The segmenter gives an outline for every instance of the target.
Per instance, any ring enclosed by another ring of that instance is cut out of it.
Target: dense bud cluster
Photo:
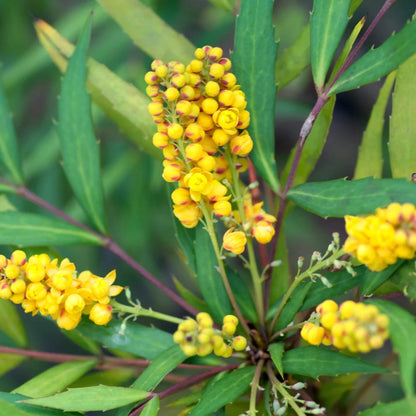
[[[416,209],[413,204],[407,203],[401,205],[397,203],[392,203],[388,207],[377,209],[375,214],[365,217],[345,216],[346,230],[349,235],[344,245],[344,250],[353,255],[370,269],[376,271],[380,271],[384,269],[389,265],[394,264],[398,258],[407,259],[411,259],[415,257],[416,244]]]
[[[145,80],[148,85],[146,91],[152,102],[147,106],[158,130],[153,137],[153,144],[162,150],[165,159],[163,163],[163,178],[168,182],[178,183],[178,187],[172,192],[173,213],[186,228],[194,228],[203,216],[202,206],[221,219],[233,217],[234,213],[228,185],[233,181],[230,166],[238,173],[248,168],[246,157],[253,148],[253,142],[246,129],[250,121],[250,114],[246,109],[247,104],[244,93],[237,84],[236,76],[231,72],[231,61],[223,56],[223,50],[218,47],[206,46],[195,50],[195,58],[187,66],[177,61],[166,63],[156,59],[151,66],[152,70],[145,75]],[[243,228],[244,224],[233,222],[229,229],[236,225],[242,228],[242,232],[250,234],[262,244],[271,240],[270,222],[264,223],[258,220],[254,229]],[[232,244],[224,244],[225,249],[239,254],[244,252],[246,238],[237,233],[238,241],[237,248]],[[236,240],[235,235],[231,235],[232,241]]]
[[[381,348],[389,335],[388,329],[389,321],[387,316],[380,313],[377,307],[373,305],[368,305],[351,301],[346,301],[339,305],[332,300],[327,300],[316,307],[316,311],[319,316],[319,323],[306,322],[301,331],[301,337],[313,345],[332,345],[340,349],[347,349],[353,352],[357,352],[366,353],[374,349]]]
[[[247,341],[245,337],[241,336],[234,336],[238,323],[238,318],[233,315],[228,315],[223,318],[223,323],[221,331],[213,327],[213,321],[211,317],[208,313],[202,312],[196,316],[196,320],[189,318],[179,324],[178,329],[173,335],[174,341],[179,344],[184,353],[188,356],[192,356],[197,355],[202,357],[208,355],[213,352],[215,355],[226,358],[230,357],[234,351],[241,351],[245,349],[247,345]]]
[[[59,327],[68,330],[75,328],[81,320],[82,314],[88,314],[90,319],[97,325],[106,325],[112,317],[112,308],[109,304],[111,297],[119,294],[124,289],[120,286],[113,285],[116,277],[115,271],[110,272],[105,278],[97,276],[88,271],[84,271],[78,274],[74,265],[66,257],[58,265],[58,259],[51,260],[47,254],[34,255],[28,258],[22,250],[15,250],[9,259],[0,254],[0,298],[9,299],[16,304],[21,304],[26,313],[47,315],[56,320]]]

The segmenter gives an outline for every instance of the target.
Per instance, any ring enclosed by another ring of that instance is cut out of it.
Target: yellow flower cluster
[[[223,219],[233,217],[233,208],[230,200],[231,195],[227,186],[232,180],[229,163],[233,163],[237,173],[244,171],[248,165],[245,158],[252,150],[253,142],[246,129],[250,121],[250,115],[246,108],[247,104],[244,93],[237,84],[236,76],[231,72],[231,61],[223,56],[223,50],[218,47],[206,46],[195,50],[195,58],[187,66],[177,61],[166,63],[156,59],[151,66],[152,70],[145,75],[145,80],[148,85],[146,91],[151,100],[148,109],[159,130],[153,135],[153,144],[163,150],[164,160],[163,178],[168,182],[178,183],[178,187],[171,194],[174,214],[185,227],[194,228],[203,216],[203,208]],[[261,242],[264,238],[266,224],[260,223],[255,231],[245,230]],[[239,245],[245,247],[245,234],[239,241]]]
[[[345,301],[338,307],[337,303],[332,300],[327,300],[316,307],[316,311],[320,316],[318,325],[308,321],[301,330],[301,337],[313,345],[332,345],[340,349],[347,349],[353,352],[357,352],[366,353],[374,349],[381,348],[389,335],[388,329],[389,321],[387,316],[380,313],[377,307],[373,305],[367,305],[350,301]]]
[[[411,259],[415,257],[416,244],[416,208],[413,204],[407,203],[401,205],[397,203],[392,203],[388,207],[377,209],[375,214],[365,217],[346,216],[345,219],[348,237],[344,244],[344,251],[353,255],[370,269],[376,271],[380,271],[384,269],[389,265],[394,264],[398,258],[407,259]]]
[[[82,314],[88,314],[90,319],[97,325],[106,325],[112,317],[112,308],[109,304],[110,297],[118,295],[122,291],[123,287],[113,285],[116,277],[115,271],[110,272],[105,278],[94,275],[89,271],[84,271],[78,274],[74,265],[66,257],[58,265],[58,259],[51,260],[47,254],[32,255],[28,258],[23,250],[15,250],[9,259],[0,254],[0,298],[9,299],[16,304],[21,304],[26,313],[47,315],[56,320],[59,327],[67,330],[74,329],[80,322]]]
[[[238,323],[238,318],[233,315],[228,315],[223,318],[222,331],[218,330],[213,327],[213,321],[211,317],[208,313],[202,312],[196,316],[196,320],[189,318],[179,324],[178,329],[173,335],[174,341],[179,344],[184,353],[188,356],[192,356],[197,355],[202,357],[214,352],[215,355],[226,358],[230,357],[234,351],[241,351],[245,349],[247,345],[247,341],[245,337],[241,336],[234,336]]]

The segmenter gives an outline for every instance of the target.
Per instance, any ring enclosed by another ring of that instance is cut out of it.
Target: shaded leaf
[[[137,372],[133,368],[129,369],[123,368],[118,369],[102,371],[97,371],[86,375],[82,377],[70,385],[71,388],[80,387],[84,387],[98,385],[103,384],[109,386],[114,386],[125,385],[136,376]]]
[[[97,341],[94,340],[83,334],[76,328],[72,330],[67,330],[61,329],[62,333],[73,342],[82,348],[94,355],[100,355],[102,352],[100,346]]]
[[[416,397],[410,397],[408,398],[389,403],[379,403],[371,409],[368,409],[358,413],[357,416],[386,416],[397,415],[416,416]]]
[[[401,267],[396,268],[398,269],[392,275],[389,281],[401,290],[408,298],[412,299],[416,299],[416,293],[415,264],[414,259],[410,261],[406,261],[402,264],[403,263],[399,261],[399,267],[402,263]]]
[[[251,321],[251,322],[256,323],[258,319],[257,313],[252,299],[249,290],[239,274],[233,270],[227,269],[227,273],[229,281],[230,286],[235,298],[238,305],[244,317]]]
[[[283,377],[283,361],[282,361],[284,350],[284,343],[282,342],[277,342],[277,343],[270,344],[268,349],[270,353],[272,360],[278,371],[281,376]]]
[[[13,369],[19,365],[28,358],[21,355],[19,355],[10,353],[0,353],[0,376],[4,375],[4,374]]]
[[[138,389],[119,387],[112,387],[101,385],[102,386],[68,389],[66,392],[57,394],[53,396],[23,400],[22,402],[28,404],[47,407],[69,411],[104,411],[115,408],[141,400],[148,397],[149,393]]]
[[[19,212],[7,211],[5,212],[0,212],[0,244],[24,246],[55,245],[88,244],[102,245],[103,243],[100,238],[89,232],[58,219],[37,214]]]
[[[189,229],[183,226],[177,218],[172,215],[174,223],[175,230],[175,234],[181,248],[185,256],[185,261],[196,275],[197,270],[195,253],[195,249],[196,229],[194,228]],[[172,192],[175,188],[173,187],[169,187]],[[196,226],[200,227],[201,225]]]
[[[17,393],[28,397],[35,398],[44,397],[61,391],[79,378],[93,368],[94,368],[98,361],[96,360],[84,360],[80,361],[76,361],[59,364],[54,366],[39,374],[20,386],[13,390],[12,393]]]
[[[7,300],[0,299],[0,329],[10,337],[19,346],[24,348],[27,344],[27,338],[24,326],[20,317],[13,303]]]
[[[359,180],[349,181],[344,179],[340,179],[323,182],[313,182],[299,185],[289,191],[287,197],[292,201],[305,209],[323,217],[342,217],[346,215],[359,215],[372,212],[379,207],[384,207],[388,205],[392,202],[397,202],[402,204],[407,202],[416,204],[416,185],[404,179],[383,179],[365,178]]]
[[[77,47],[69,60],[67,70],[63,79],[59,104],[59,118],[58,129],[63,159],[63,168],[74,192],[82,207],[100,232],[105,233],[107,229],[104,210],[99,155],[99,145],[95,138],[91,117],[91,105],[90,98],[86,90],[87,67],[86,63],[91,27],[90,19],[81,36]]]
[[[178,279],[174,278],[173,277],[173,281],[177,290],[183,299],[189,304],[195,308],[200,311],[208,311],[208,309],[206,303],[201,299],[194,294],[183,285],[182,284]]]
[[[383,86],[380,90],[377,100],[373,108],[365,131],[361,143],[359,150],[358,157],[354,173],[354,179],[364,178],[370,176],[377,178],[382,178],[383,162],[383,134],[386,108],[395,79],[395,71],[387,77]],[[391,144],[391,136],[390,141]]]
[[[159,396],[156,395],[156,396],[151,399],[146,405],[140,414],[142,416],[155,416],[158,414],[159,410]]]
[[[359,359],[347,356],[339,352],[326,349],[314,346],[307,346],[286,351],[283,356],[283,366],[285,373],[302,375],[311,377],[316,379],[320,376],[324,375],[331,376],[336,376],[341,374],[360,373],[366,374],[389,373],[389,370],[377,365],[363,361]]]
[[[373,294],[376,289],[380,286],[388,279],[403,265],[403,261],[399,260],[394,264],[383,270],[379,272],[373,272],[369,270],[359,277],[361,286],[360,287],[360,295],[369,295]]]
[[[276,163],[274,157],[274,108],[276,89],[274,76],[277,48],[277,44],[274,39],[274,30],[271,19],[272,18],[273,0],[254,0],[242,2],[239,14],[236,21],[234,45],[235,49],[232,55],[233,68],[238,81],[246,95],[248,112],[250,110],[250,125],[248,129],[254,143],[254,147],[250,157],[259,173],[274,190],[278,190],[279,186],[276,171]]]

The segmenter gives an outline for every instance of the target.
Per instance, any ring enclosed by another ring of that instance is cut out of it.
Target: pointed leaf
[[[322,88],[331,62],[340,42],[348,22],[348,14],[350,1],[342,0],[314,0],[313,5],[313,10],[311,16],[311,59],[313,78],[318,88]]]
[[[89,232],[58,219],[41,215],[21,212],[5,211],[7,212],[0,212],[0,244],[25,246],[54,245],[89,244],[102,245],[103,243],[100,238]]]
[[[371,115],[364,133],[358,155],[357,163],[355,168],[354,179],[364,178],[370,176],[377,178],[382,178],[383,162],[383,136],[385,116],[386,109],[395,78],[395,72],[393,72],[387,77],[383,86],[380,90],[378,98],[372,110]],[[391,134],[390,136],[390,145],[391,143]],[[412,176],[409,173],[408,177]]]
[[[13,369],[19,365],[28,358],[20,355],[5,353],[0,353],[0,376],[2,376],[9,371]]]
[[[388,279],[403,265],[403,261],[399,260],[394,264],[390,266],[384,270],[379,272],[373,272],[369,270],[359,277],[361,286],[360,287],[360,295],[369,296],[380,286]]]
[[[23,324],[14,304],[8,300],[0,299],[0,329],[9,336],[12,340],[16,342],[18,346],[23,347],[27,346],[27,338],[25,330]]]
[[[284,351],[284,343],[282,342],[279,342],[269,345],[269,350],[272,360],[278,371],[281,376],[283,377],[283,363],[282,359]]]
[[[52,396],[34,399],[27,399],[22,401],[23,403],[40,406],[49,407],[57,409],[61,409],[67,411],[104,411],[116,408],[121,406],[139,401],[149,396],[149,392],[131,388],[118,387],[102,386],[69,389],[65,392]]]
[[[190,41],[182,35],[178,33],[169,26],[147,6],[136,0],[119,0],[115,2],[112,0],[98,0],[98,2],[106,11],[122,28],[127,35],[133,40],[136,45],[150,56],[156,59],[160,59],[167,62],[173,60],[181,61],[185,64],[193,58],[194,47]]]
[[[189,416],[205,416],[210,415],[214,412],[242,395],[248,388],[251,381],[254,375],[255,369],[254,367],[243,367],[235,370],[227,374],[218,380],[210,384],[205,390],[203,395],[198,403],[189,414]]]
[[[69,61],[67,70],[63,80],[59,106],[59,118],[58,129],[63,159],[63,166],[67,177],[78,200],[85,211],[99,231],[105,233],[106,227],[100,170],[99,147],[95,137],[91,117],[91,105],[90,98],[86,90],[86,77],[87,71],[86,60],[91,29],[91,21],[89,21],[82,34],[76,50]]]
[[[331,88],[328,94],[331,95],[344,91],[352,90],[361,86],[378,80],[394,70],[416,52],[416,19],[405,25],[401,31],[391,36],[378,48],[372,49],[350,66],[338,79]]]
[[[357,416],[381,416],[402,415],[406,415],[411,416],[416,414],[415,410],[416,408],[416,397],[410,397],[408,398],[389,403],[379,403],[371,409],[368,409],[358,413]]]
[[[44,397],[61,391],[79,378],[93,368],[99,362],[96,360],[82,360],[58,364],[39,374],[20,386],[13,390],[12,393],[17,393],[28,397],[35,398]]]
[[[358,180],[351,181],[340,179],[323,182],[313,182],[299,185],[289,191],[287,197],[301,207],[318,215],[324,217],[342,217],[346,215],[359,215],[373,212],[379,207],[384,207],[388,205],[392,202],[397,202],[402,204],[407,202],[416,204],[416,184],[410,182],[404,179],[381,179],[365,178]]]
[[[238,81],[246,95],[247,103],[247,108],[250,112],[250,125],[248,129],[254,143],[254,149],[249,155],[258,171],[275,192],[279,187],[276,171],[276,164],[274,156],[274,108],[276,89],[274,76],[277,48],[277,44],[274,39],[274,30],[272,24],[272,18],[273,0],[255,0],[242,2],[240,12],[237,18],[234,43],[235,49],[232,55],[233,68]]]
[[[399,356],[400,377],[402,386],[407,398],[414,396],[415,392],[416,348],[415,350],[416,340],[416,324],[413,316],[402,308],[388,301],[377,299],[372,299],[365,302],[376,305],[380,311],[388,316],[390,321],[389,328],[390,338],[392,342],[394,350]]]
[[[403,262],[398,262],[400,267],[397,268],[397,271],[391,275],[389,282],[402,291],[403,291],[404,295],[412,300],[416,298],[416,293],[415,264],[414,260],[410,260]]]
[[[159,396],[156,395],[156,396],[151,399],[145,406],[140,414],[142,416],[155,416],[158,414],[159,410]]]
[[[109,386],[113,386],[128,385],[131,380],[134,379],[137,373],[133,368],[129,369],[123,368],[118,369],[102,371],[97,371],[88,374],[82,377],[70,385],[71,388],[75,388],[91,386],[103,384]]]
[[[389,154],[392,177],[397,178],[403,177],[410,178],[415,171],[416,149],[415,143],[416,131],[416,85],[415,81],[416,65],[416,54],[399,67],[397,71],[396,80],[392,103],[392,113],[390,121]]]
[[[173,277],[173,281],[177,290],[183,299],[192,306],[198,310],[201,311],[207,312],[208,310],[206,303],[201,299],[194,294],[183,285],[182,284],[178,279],[174,278]]]
[[[317,378],[323,375],[332,376],[336,376],[341,374],[358,373],[368,374],[389,373],[389,370],[374,364],[362,361],[359,359],[347,356],[339,352],[326,349],[314,346],[307,346],[290,350],[284,353],[283,358],[283,366],[285,373],[303,375],[318,379]]]

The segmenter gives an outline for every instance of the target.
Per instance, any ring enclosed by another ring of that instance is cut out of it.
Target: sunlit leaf
[[[146,405],[142,411],[141,414],[141,416],[155,416],[158,414],[159,408],[159,396],[156,395],[156,396],[151,399]]]
[[[403,415],[409,415],[407,416],[415,415],[416,403],[416,397],[410,397],[408,398],[389,403],[379,403],[371,409],[368,409],[358,413],[357,416],[380,416]]]

